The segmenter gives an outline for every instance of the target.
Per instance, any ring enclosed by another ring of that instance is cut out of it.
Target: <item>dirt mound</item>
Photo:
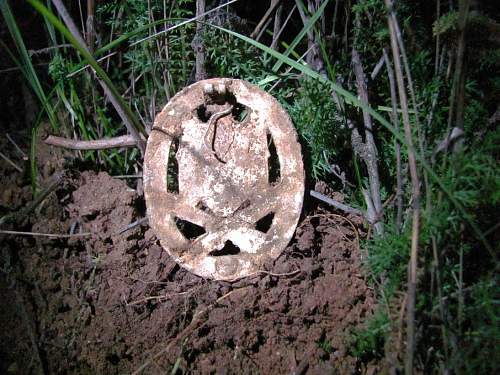
[[[123,182],[102,173],[85,172],[74,183],[75,189],[68,198],[67,192],[57,192],[54,204],[61,207],[49,211],[58,217],[48,218],[42,214],[32,218],[33,228],[40,232],[69,231],[76,233],[92,232],[92,236],[67,239],[37,239],[1,238],[3,253],[14,255],[10,277],[1,279],[2,293],[10,290],[23,296],[29,322],[8,325],[23,334],[16,343],[11,332],[0,334],[1,340],[17,347],[0,349],[0,372],[18,368],[22,372],[121,374],[142,369],[144,373],[164,373],[176,366],[178,373],[354,373],[363,372],[356,360],[347,353],[346,344],[350,330],[365,320],[372,312],[375,299],[363,276],[358,243],[358,230],[352,221],[337,215],[322,213],[306,217],[301,223],[291,244],[273,264],[254,276],[231,283],[204,280],[180,268],[159,245],[152,231],[145,225],[129,226],[144,214],[143,202],[139,196]],[[0,309],[1,320],[11,323],[15,321],[13,308]],[[19,359],[20,352],[26,358],[41,358],[31,362]],[[6,287],[8,280],[16,280],[14,287]]]

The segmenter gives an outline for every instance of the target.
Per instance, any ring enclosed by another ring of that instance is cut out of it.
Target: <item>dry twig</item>
[[[279,4],[281,0],[272,0],[270,6],[267,11],[257,25],[252,33],[251,32],[250,38],[254,38],[259,34],[261,30],[264,26],[273,12]]]
[[[180,296],[185,295],[192,292],[192,290],[188,290],[188,291],[176,293],[172,293],[163,295],[149,296],[135,301],[129,302],[125,302],[125,304],[128,308],[128,306],[132,306],[144,303],[150,301],[160,301],[169,299],[171,297]]]
[[[278,41],[281,35],[288,23],[297,7],[296,3],[287,16],[287,17],[277,32],[276,33],[276,29],[274,29],[273,36],[273,42],[271,46],[271,48],[272,48],[276,49],[277,47]],[[276,16],[278,16],[278,12],[280,12],[280,8],[283,6],[281,4],[279,8],[278,8]],[[280,22],[281,24],[281,20],[280,18]],[[280,17],[281,19],[281,14]],[[276,18],[275,21],[276,23]]]
[[[28,160],[28,156],[26,154],[17,144],[7,132],[6,135],[6,136],[9,141],[15,148],[20,154],[24,160]]]
[[[383,234],[383,224],[381,220],[383,210],[380,193],[380,183],[377,160],[378,156],[373,134],[373,126],[371,117],[367,110],[363,110],[363,117],[365,132],[365,142],[363,142],[359,133],[355,127],[351,128],[352,136],[352,142],[354,150],[363,160],[367,167],[369,181],[370,195],[364,194],[368,209],[368,215],[370,222],[374,223],[374,227],[377,234]],[[368,93],[366,85],[366,77],[364,73],[359,54],[354,47],[352,50],[352,59],[355,74],[358,93],[362,102],[369,106]]]
[[[407,329],[407,344],[405,362],[405,371],[406,375],[413,375],[413,367],[415,343],[415,306],[416,294],[417,272],[417,261],[419,240],[420,222],[420,182],[418,174],[416,156],[414,147],[409,115],[408,103],[398,41],[396,34],[393,17],[389,16],[388,23],[390,34],[391,45],[395,67],[396,76],[399,95],[403,118],[405,137],[408,147],[408,159],[412,188],[413,211],[412,226],[411,248],[409,269],[408,286]],[[391,14],[393,5],[391,0],[385,0],[386,6]]]
[[[271,48],[273,49],[277,49],[279,38],[281,33],[280,32],[282,28],[281,21],[283,6],[284,5],[280,4],[276,10],[274,21],[273,30],[273,39],[271,44]],[[275,0],[273,1],[279,2],[279,0]]]
[[[205,10],[205,0],[196,0],[196,16],[199,22],[197,22],[196,27],[196,31],[194,39],[192,44],[195,54],[196,61],[195,62],[195,80],[198,81],[205,79],[206,75],[205,68],[205,50],[202,38],[204,16]]]
[[[306,56],[306,63],[311,67],[322,75],[326,75],[325,68],[323,60],[321,56],[319,44],[316,40],[313,30],[310,27],[307,31],[308,47],[308,51],[310,51]],[[304,4],[299,0],[295,0],[296,5],[304,26],[309,22],[309,18],[302,6]],[[312,3],[308,2],[309,9],[308,9],[311,14],[316,12]]]
[[[18,171],[21,173],[24,171],[16,164],[5,155],[4,154],[0,152],[0,157],[6,161],[9,164],[13,167]]]
[[[396,218],[396,224],[398,229],[401,228],[402,223],[403,203],[402,169],[401,164],[401,144],[395,139],[396,157],[396,203],[397,207]],[[393,69],[385,48],[384,47],[383,54],[390,86],[391,100],[392,111],[391,116],[392,123],[396,132],[399,134],[399,122],[397,110],[397,95]]]
[[[55,136],[48,136],[44,142],[49,145],[59,147],[71,149],[76,150],[96,150],[116,148],[125,147],[137,147],[137,143],[135,138],[130,135],[125,135],[123,136],[115,137],[107,139],[103,139],[87,141],[69,139]]]
[[[197,20],[198,18],[203,17],[240,0],[230,0],[225,3],[211,9],[201,14],[181,22],[173,26],[166,28],[165,29],[134,42],[130,44],[130,47],[140,44],[146,41],[167,33],[185,25],[192,22]]]
[[[296,275],[302,271],[299,269],[286,273],[273,273],[268,271],[262,270],[260,270],[251,274],[241,277],[236,278],[231,280],[228,280],[229,283],[234,283],[243,279],[246,279],[261,275],[263,274],[275,277],[285,277],[292,276]]]
[[[138,226],[148,222],[148,218],[146,217],[139,219],[132,223],[127,225],[119,230],[116,234],[122,234],[127,231],[132,229]]]
[[[320,193],[313,190],[311,190],[310,193],[311,196],[336,208],[344,212],[357,215],[363,216],[363,218],[367,219],[362,211],[351,207],[342,203],[332,199]]]
[[[41,237],[58,238],[66,238],[85,237],[90,236],[94,233],[89,232],[70,234],[52,234],[48,233],[32,232],[19,231],[5,230],[1,230],[0,228],[0,234],[22,235],[25,236]]]

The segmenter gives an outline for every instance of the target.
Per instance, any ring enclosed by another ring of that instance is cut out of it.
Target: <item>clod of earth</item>
[[[264,263],[277,257],[289,242],[295,230],[302,208],[304,189],[304,173],[301,152],[296,133],[287,114],[274,98],[257,87],[245,81],[234,79],[217,78],[198,82],[184,89],[171,100],[157,117],[148,141],[144,165],[144,188],[149,221],[162,245],[177,262],[192,272],[203,277],[226,280],[247,276],[259,270]]]

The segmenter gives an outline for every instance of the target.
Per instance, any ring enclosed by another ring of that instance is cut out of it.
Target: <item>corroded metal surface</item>
[[[159,238],[162,245],[179,264],[194,273],[203,277],[228,280],[246,276],[259,270],[265,261],[276,258],[291,239],[301,212],[304,190],[304,173],[301,153],[296,133],[287,114],[274,98],[257,87],[242,80],[220,78],[200,81],[184,89],[173,98],[156,118],[147,146],[144,165],[144,186],[149,222]],[[175,155],[178,174],[173,176],[169,169],[169,159]],[[168,188],[167,180],[176,179],[177,189],[173,192]],[[196,224],[196,233],[185,231]],[[172,143],[178,145],[176,151],[171,147]],[[273,161],[273,149],[277,155]]]

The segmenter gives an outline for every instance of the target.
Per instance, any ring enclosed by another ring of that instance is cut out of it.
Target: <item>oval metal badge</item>
[[[218,78],[198,82],[186,88],[172,98],[157,117],[148,140],[144,163],[144,187],[149,223],[159,238],[161,244],[180,265],[202,277],[226,280],[244,277],[259,271],[265,262],[276,258],[286,246],[292,237],[301,213],[304,191],[304,172],[301,152],[296,133],[290,119],[277,100],[256,86],[242,80]]]

